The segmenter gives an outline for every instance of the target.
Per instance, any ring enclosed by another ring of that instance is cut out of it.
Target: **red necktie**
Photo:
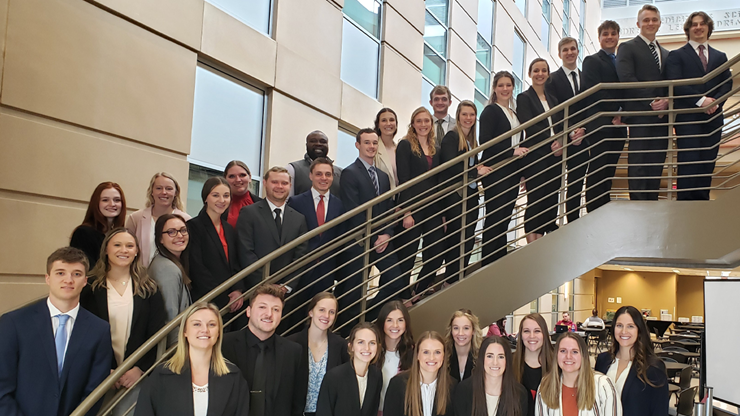
[[[704,49],[705,49],[704,45],[700,45],[698,46],[699,56],[700,60],[706,73],[708,66],[708,62],[706,57],[704,54]]]
[[[322,226],[324,223],[325,214],[324,195],[319,195],[320,199],[319,203],[318,203],[316,211],[318,226]]]

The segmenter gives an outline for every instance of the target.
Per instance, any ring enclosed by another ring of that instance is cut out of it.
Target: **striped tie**
[[[652,43],[649,43],[649,47],[656,63],[658,67],[658,69],[661,69],[660,61],[657,49],[656,50],[656,46],[654,42],[650,42]]]
[[[379,187],[378,180],[376,174],[376,169],[374,166],[370,166],[368,169],[371,179],[375,189],[376,195],[376,196],[379,195]]]

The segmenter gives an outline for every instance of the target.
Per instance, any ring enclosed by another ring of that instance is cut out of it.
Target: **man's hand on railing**
[[[407,229],[413,227],[415,223],[412,215],[411,212],[406,212],[402,222],[403,227]]]
[[[514,150],[514,155],[518,157],[522,157],[526,155],[529,151],[529,149],[525,147],[519,147],[515,149]]]
[[[235,303],[231,304],[230,308],[230,312],[234,313],[235,312],[239,310],[243,305],[243,299],[240,298],[241,294],[242,296],[242,291],[235,290],[228,294],[229,299],[229,303],[233,301],[235,300],[233,299],[238,299]]]
[[[709,115],[710,115],[717,111],[718,107],[718,105],[714,105],[712,104],[716,101],[714,98],[710,97],[704,97],[703,101],[701,105],[703,108],[707,108],[708,109],[704,112]]]
[[[388,240],[390,239],[390,235],[386,234],[380,234],[377,238],[374,245],[376,253],[381,254],[379,253],[383,253],[386,249],[388,245]]]
[[[124,374],[115,384],[115,388],[126,387],[124,388],[129,388],[143,375],[143,371],[139,369],[136,365],[126,372]]]
[[[650,104],[651,107],[653,111],[659,111],[666,110],[668,107],[668,100],[666,99],[654,99]],[[663,116],[664,115],[660,115],[657,117],[662,118]]]
[[[614,125],[624,125],[626,124],[622,122],[621,117],[622,116],[615,116],[614,118],[613,116],[612,123]]]
[[[563,146],[561,144],[558,140],[554,140],[551,144],[551,150],[553,151],[555,156],[557,157],[561,156],[563,152],[562,149]]]
[[[491,167],[483,165],[478,165],[476,168],[479,176],[484,176],[492,172],[493,170]],[[515,149],[515,153],[516,155],[516,150],[518,149]]]
[[[586,131],[585,128],[581,127],[571,132],[570,135],[572,142],[573,145],[578,146],[581,144]]]

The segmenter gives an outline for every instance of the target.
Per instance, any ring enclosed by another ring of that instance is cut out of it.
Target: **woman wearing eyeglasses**
[[[222,177],[212,177],[204,182],[201,194],[204,205],[199,214],[187,222],[187,226],[190,237],[188,252],[190,278],[192,282],[191,292],[193,300],[199,299],[231,277],[238,271],[237,237],[234,228],[226,221],[222,221],[222,215],[230,206],[230,189],[228,181]],[[219,308],[223,308],[232,300],[241,296],[244,286],[240,282],[212,300]],[[230,312],[235,312],[242,308],[242,299],[231,305]]]

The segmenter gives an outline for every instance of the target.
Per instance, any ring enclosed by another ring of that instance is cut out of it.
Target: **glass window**
[[[474,100],[477,109],[477,113],[479,117],[483,110],[487,104],[488,100],[488,98],[486,97],[478,91],[477,90],[475,91]]]
[[[261,159],[265,97],[263,91],[209,68],[198,65],[196,73],[191,147],[188,161],[194,164],[221,171],[228,162],[235,159],[245,162],[250,168],[253,177],[261,177]]]
[[[479,62],[483,65],[490,70],[491,66],[492,56],[491,45],[484,40],[480,34],[478,34],[477,41],[477,46],[476,57]]]
[[[186,212],[193,217],[197,216],[203,206],[201,194],[201,191],[206,180],[213,176],[222,176],[224,171],[211,169],[196,165],[190,163],[189,168]],[[253,178],[249,186],[249,191],[256,195],[260,195],[259,186],[259,182]]]
[[[446,60],[425,44],[424,47],[424,56],[422,73],[433,83],[436,85],[442,85],[445,83],[446,67]]]
[[[514,36],[514,44],[512,62],[513,75],[515,76],[515,89],[514,96],[515,96],[523,91],[523,84],[526,53],[526,44],[521,35],[515,31]]]
[[[426,0],[425,5],[427,10],[436,16],[443,25],[448,26],[448,0]]]
[[[369,96],[375,98],[377,97],[379,65],[379,43],[347,19],[343,19],[343,31],[341,65],[341,79]]]
[[[426,14],[424,34],[424,39],[426,43],[443,56],[446,56],[447,36],[447,29],[443,26],[427,11]]]
[[[430,111],[434,111],[429,104],[431,91],[433,90],[434,85],[422,76],[421,99],[421,105],[427,107]],[[402,125],[402,122],[397,122],[397,125]]]
[[[489,89],[490,87],[491,73],[489,69],[483,66],[480,62],[476,62],[475,87],[485,95],[488,95],[490,91]]]
[[[569,24],[570,16],[570,0],[564,0],[563,5],[563,36],[569,36],[570,30]]]
[[[527,17],[527,0],[515,0],[516,5],[524,16]]]
[[[358,156],[358,149],[355,147],[356,139],[355,135],[342,129],[338,130],[336,156],[334,160],[335,165],[343,169],[354,162]]]
[[[550,0],[542,0],[542,19],[541,36],[542,42],[545,46],[547,51],[550,51],[550,34],[551,12],[551,7]]]
[[[345,0],[344,5],[342,10],[345,15],[376,38],[380,39],[381,5],[379,1],[371,0]]]
[[[206,0],[210,3],[234,17],[240,21],[265,34],[270,34],[271,8],[272,0]]]
[[[478,15],[478,22],[477,24],[478,32],[489,45],[493,43],[492,37],[493,33],[493,2],[490,0],[479,0]]]

